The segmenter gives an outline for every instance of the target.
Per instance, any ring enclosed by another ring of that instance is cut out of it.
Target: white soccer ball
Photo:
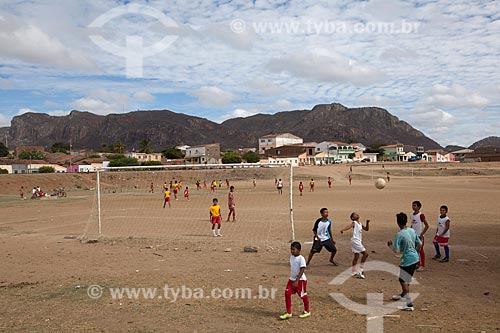
[[[377,179],[376,179],[375,183],[375,187],[378,189],[382,189],[386,186],[386,182],[383,178],[379,178]]]

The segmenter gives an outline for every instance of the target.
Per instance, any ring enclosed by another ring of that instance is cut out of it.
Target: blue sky
[[[73,109],[86,110],[101,115],[148,109],[165,109],[202,117],[218,122],[232,117],[299,109],[310,109],[316,104],[337,102],[350,107],[381,106],[443,145],[454,144],[466,146],[487,136],[500,136],[500,3],[496,1],[408,1],[386,0],[352,1],[276,1],[266,0],[244,1],[88,1],[12,0],[0,2],[0,126],[9,126],[12,117],[27,112],[38,112],[61,116]]]

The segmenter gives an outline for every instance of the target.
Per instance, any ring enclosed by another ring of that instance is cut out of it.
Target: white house
[[[301,144],[303,143],[303,139],[292,134],[288,133],[281,134],[270,134],[259,138],[259,147],[258,154],[264,154],[267,149],[275,148],[287,145]]]
[[[152,153],[146,154],[148,153],[143,153],[131,152],[130,154],[129,152],[129,157],[134,158],[136,158],[140,163],[144,162],[148,162],[152,161],[161,162],[162,153]]]
[[[220,163],[220,157],[221,159],[220,150],[220,146],[219,142],[214,144],[209,144],[189,147],[186,151],[184,158],[187,164],[216,164]]]

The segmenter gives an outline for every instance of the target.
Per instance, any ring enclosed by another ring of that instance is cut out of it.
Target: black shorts
[[[332,252],[336,252],[337,250],[334,243],[333,243],[332,239],[324,240],[326,241],[321,241],[317,239],[314,239],[312,249],[311,247],[311,252],[314,253],[320,253],[323,247],[325,247],[327,251]]]
[[[417,265],[419,263],[417,263],[407,266],[400,266],[400,270],[399,281],[401,282],[405,282],[410,283],[411,281]]]

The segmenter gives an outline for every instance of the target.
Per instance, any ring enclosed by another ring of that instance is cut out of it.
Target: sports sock
[[[445,258],[448,258],[449,260],[449,248],[448,246],[444,246],[445,254]]]
[[[440,251],[439,245],[438,243],[434,243],[435,248],[436,252],[436,255],[440,257],[441,256]]]

